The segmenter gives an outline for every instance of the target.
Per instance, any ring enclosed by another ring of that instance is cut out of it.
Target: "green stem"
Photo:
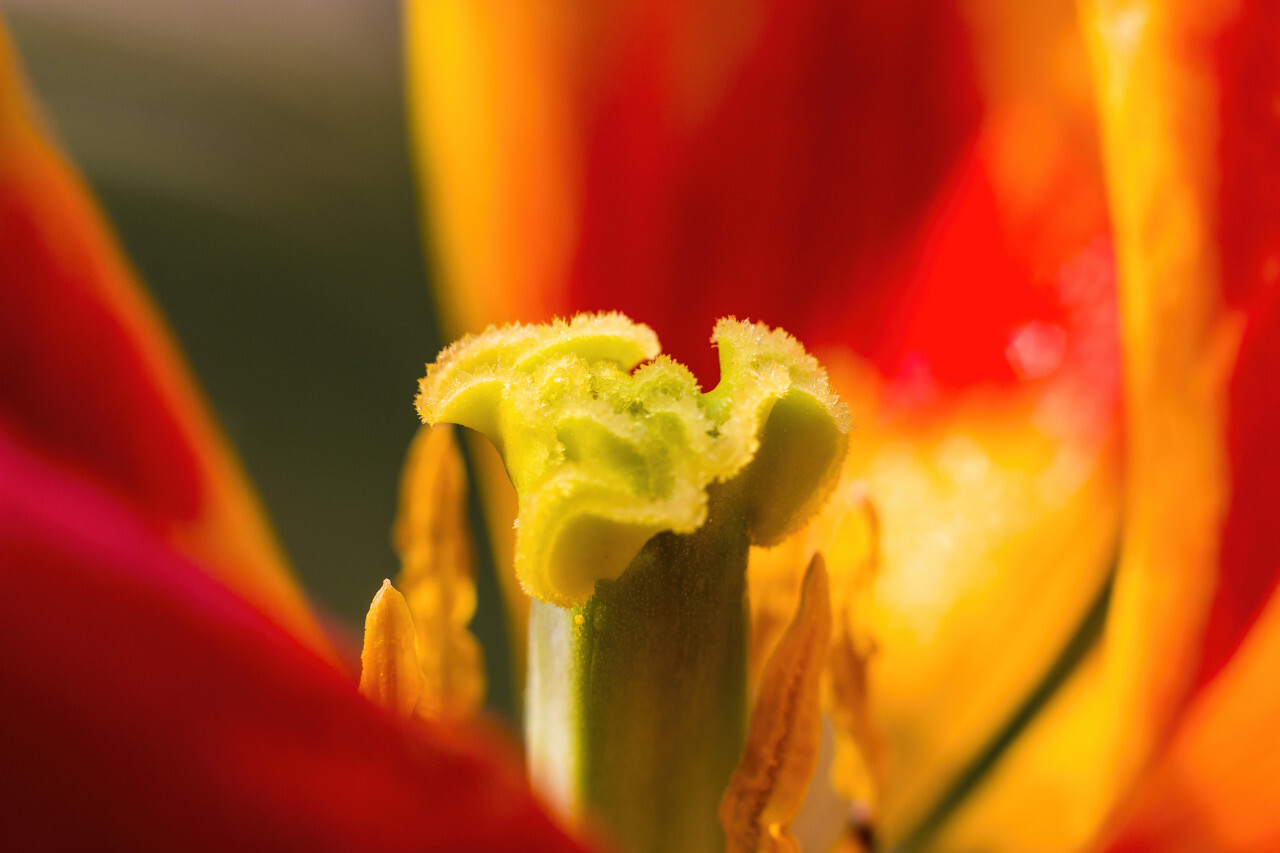
[[[574,816],[602,823],[606,832],[629,853],[724,850],[724,840],[717,816],[718,803],[739,756],[745,739],[747,618],[745,590],[748,543],[741,504],[731,484],[709,490],[710,506],[707,522],[693,534],[662,533],[649,541],[617,581],[598,581],[593,598],[582,605],[568,609],[534,600],[531,622],[526,732],[531,773],[538,788]]]

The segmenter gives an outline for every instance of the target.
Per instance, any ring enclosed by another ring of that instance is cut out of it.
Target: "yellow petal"
[[[427,243],[438,248],[441,271],[449,286],[436,289],[445,326],[454,335],[500,321],[542,322],[563,301],[551,292],[563,280],[572,247],[579,181],[567,138],[571,130],[567,64],[574,54],[566,49],[578,27],[561,3],[439,2],[435,0],[414,0],[405,5],[410,123],[429,209],[436,211]]]
[[[471,717],[484,699],[485,679],[481,649],[468,627],[475,610],[476,596],[466,508],[466,472],[451,426],[422,427],[412,443],[402,478],[400,510],[394,529],[394,540],[403,564],[397,581],[412,615],[416,637],[416,660],[421,670],[422,684],[419,711],[427,716],[456,718]]]
[[[821,555],[816,555],[807,570],[797,614],[766,666],[743,755],[723,797],[719,812],[730,853],[799,850],[788,826],[800,808],[817,763],[821,724],[819,685],[831,630],[831,619],[828,580]]]
[[[411,715],[421,693],[423,680],[415,652],[415,635],[412,617],[404,598],[391,584],[389,580],[385,581],[374,598],[366,618],[363,650],[361,657],[362,668],[359,690],[366,698],[397,715],[407,717]]]
[[[1215,582],[1220,527],[1227,497],[1227,457],[1224,428],[1227,383],[1238,340],[1239,323],[1223,303],[1220,263],[1213,231],[1217,210],[1217,108],[1214,64],[1195,52],[1207,49],[1232,2],[1085,2],[1082,11],[1093,60],[1119,266],[1129,452],[1126,475],[1124,550],[1107,637],[1108,686],[1115,694],[1116,710],[1144,725],[1116,735],[1116,772],[1130,778],[1165,731],[1189,684]]]
[[[877,732],[863,748],[884,749],[879,786],[877,826],[891,845],[925,819],[1030,696],[1104,588],[1112,563],[1118,524],[1117,445],[1106,428],[1077,429],[1041,397],[995,401],[976,398],[952,406],[944,417],[926,423],[906,420],[887,409],[876,381],[850,374],[836,380],[857,419],[847,466],[863,478],[880,520],[880,566],[867,604],[869,628],[878,648],[866,667],[868,715]]]

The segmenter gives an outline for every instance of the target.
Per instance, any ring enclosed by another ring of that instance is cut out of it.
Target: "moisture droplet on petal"
[[[1067,332],[1060,326],[1034,321],[1022,326],[1016,330],[1006,350],[1006,357],[1018,377],[1024,380],[1045,378],[1057,370],[1063,362],[1067,346]]]

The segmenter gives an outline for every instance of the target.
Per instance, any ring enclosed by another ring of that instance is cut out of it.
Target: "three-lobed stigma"
[[[688,369],[662,355],[654,331],[617,313],[582,315],[544,325],[511,325],[464,338],[443,351],[421,382],[416,405],[424,423],[452,422],[481,431],[498,447],[519,497],[516,571],[530,594],[565,607],[589,600],[597,580],[618,578],[649,538],[663,531],[690,533],[706,520],[709,486],[734,482],[749,539],[756,544],[773,544],[803,524],[819,508],[836,482],[847,444],[849,418],[845,406],[832,394],[821,366],[786,332],[730,318],[718,321],[711,341],[719,348],[721,381],[714,390],[703,394]]]

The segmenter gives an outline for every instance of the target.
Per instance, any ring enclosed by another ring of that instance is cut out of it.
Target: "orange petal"
[[[167,330],[137,282],[79,177],[46,139],[26,95],[8,36],[0,27],[0,273],[5,283],[5,309],[0,312],[0,420],[35,451],[79,471],[129,503],[179,550],[280,621],[318,650],[327,645],[288,572],[255,498],[211,418]]]
[[[1120,850],[1280,850],[1280,753],[1273,732],[1280,705],[1275,674],[1280,663],[1280,605],[1275,586],[1280,567],[1280,541],[1275,534],[1280,495],[1280,399],[1275,392],[1280,363],[1280,147],[1277,94],[1280,89],[1280,56],[1276,51],[1280,9],[1272,2],[1227,3],[1218,19],[1205,26],[1209,37],[1202,41],[1187,37],[1201,8],[1182,8],[1170,47],[1186,51],[1170,57],[1199,72],[1195,78],[1213,92],[1215,112],[1199,116],[1198,126],[1215,125],[1212,171],[1218,179],[1204,192],[1205,216],[1213,225],[1222,299],[1247,315],[1230,382],[1226,434],[1230,457],[1230,500],[1224,525],[1216,589],[1199,667],[1200,682],[1209,684],[1192,705],[1170,749],[1141,794],[1114,847]],[[1211,48],[1206,54],[1188,50],[1198,45]]]
[[[1227,386],[1240,329],[1223,298],[1221,265],[1213,228],[1216,185],[1215,87],[1207,53],[1227,3],[1089,2],[1082,9],[1094,61],[1118,257],[1125,363],[1128,456],[1126,478],[1124,547],[1107,637],[1107,664],[1118,711],[1138,721],[1113,743],[1112,779],[1124,786],[1162,736],[1190,686],[1213,593],[1220,543],[1219,534],[1228,496],[1226,435]]]
[[[801,807],[817,762],[821,728],[819,686],[832,626],[827,576],[821,555],[815,555],[805,576],[800,603],[793,621],[772,655],[764,673],[743,754],[722,798],[719,813],[730,853],[764,853],[768,851],[796,851],[800,850],[788,827]]]
[[[1272,851],[1280,848],[1280,750],[1275,747],[1275,723],[1280,717],[1280,691],[1275,674],[1280,671],[1280,599],[1274,597],[1241,649],[1190,711],[1167,756],[1160,762],[1131,811],[1124,816],[1124,826],[1109,848],[1115,853],[1145,851],[1168,853],[1193,853],[1197,851]]]
[[[1280,207],[1277,203],[1275,13],[1267,3],[1213,2],[1096,2],[1081,7],[1093,54],[1120,269],[1130,452],[1126,475],[1124,550],[1102,645],[992,777],[965,819],[945,841],[958,847],[1071,850],[1089,842],[1164,746],[1194,689],[1224,664],[1273,588],[1280,561],[1272,518],[1280,493],[1274,440],[1280,421],[1273,388],[1280,357],[1275,294]],[[1150,794],[1133,839],[1158,826],[1159,793]],[[1227,782],[1211,811],[1230,815],[1234,783]],[[1179,803],[1180,795],[1167,777],[1152,784]],[[1237,773],[1270,760],[1260,743],[1258,756],[1238,766]],[[1226,758],[1228,735],[1185,735],[1222,745]],[[1212,774],[1195,790],[1206,796]],[[1002,791],[1024,791],[1016,802]]]
[[[564,3],[509,4],[486,2],[460,4],[430,0],[414,0],[405,7],[411,132],[420,158],[423,195],[433,212],[429,219],[447,286],[436,290],[448,337],[478,331],[493,322],[544,322],[558,308],[553,294],[563,275],[575,231],[577,167],[570,153],[569,63],[575,58],[568,46],[584,25],[572,20]]]

